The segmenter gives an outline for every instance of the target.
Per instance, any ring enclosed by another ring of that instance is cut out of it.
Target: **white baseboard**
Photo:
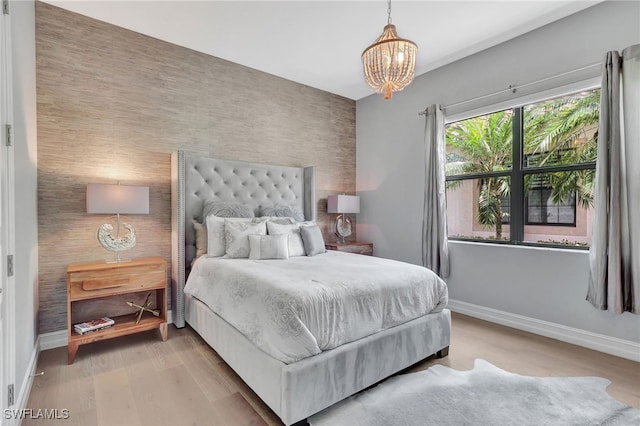
[[[67,329],[54,332],[44,333],[39,335],[40,345],[40,350],[46,350],[66,346],[68,342],[67,337]]]
[[[625,340],[553,323],[481,306],[450,299],[448,306],[451,311],[488,321],[573,344],[635,361],[640,363],[640,344],[635,342]]]
[[[67,337],[67,329],[54,332],[40,334],[39,338],[40,344],[40,350],[44,350],[67,346],[68,342]],[[171,309],[167,313],[168,324],[173,324],[172,318],[173,318]]]
[[[14,407],[11,407],[12,410],[21,410],[26,409],[33,382],[39,354],[40,338],[38,337],[33,348],[21,386],[20,391],[15,401]],[[16,419],[16,425],[20,425],[22,419]],[[8,424],[12,424],[10,420]]]

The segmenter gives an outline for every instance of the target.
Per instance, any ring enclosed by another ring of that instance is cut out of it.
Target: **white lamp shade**
[[[327,213],[360,213],[360,200],[359,196],[345,195],[332,195],[328,196],[327,203]]]
[[[117,185],[113,184],[87,184],[86,195],[86,205],[87,213],[94,214],[149,214],[149,188],[141,186]]]

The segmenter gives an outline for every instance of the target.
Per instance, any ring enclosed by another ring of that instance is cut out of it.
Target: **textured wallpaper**
[[[123,257],[160,256],[170,262],[170,152],[180,149],[220,158],[295,166],[317,165],[318,220],[328,239],[333,239],[328,230],[331,218],[326,212],[326,196],[337,193],[353,193],[355,189],[355,102],[344,98],[66,11],[53,6],[36,2],[36,52],[37,68],[39,259],[40,334],[66,329],[66,268],[69,263],[111,258],[112,254],[104,250],[96,240],[96,231],[106,217],[86,214],[85,191],[87,183],[121,183],[150,186],[150,214],[128,216],[137,231],[138,244]]]

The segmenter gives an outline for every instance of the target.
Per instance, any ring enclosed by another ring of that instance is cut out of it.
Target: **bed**
[[[407,321],[400,321],[373,333],[365,330],[344,339],[347,343],[331,338],[317,347],[303,345],[308,353],[279,353],[280,343],[264,346],[249,333],[243,335],[243,319],[236,320],[223,311],[214,312],[217,299],[219,309],[226,303],[219,293],[209,300],[196,290],[185,288],[196,253],[196,236],[192,221],[203,222],[202,209],[205,200],[236,201],[257,210],[259,206],[284,203],[299,208],[308,222],[316,220],[315,167],[287,167],[208,158],[177,151],[172,156],[172,305],[173,323],[178,327],[191,326],[286,424],[293,424],[431,355],[446,356],[450,340],[450,313],[444,306],[446,295],[435,295],[428,312]],[[332,252],[316,256],[319,262],[365,263],[362,268],[391,266],[397,262],[346,253]],[[195,262],[190,287],[197,277],[207,275],[206,268],[221,269],[226,260],[202,259]],[[225,263],[237,269],[234,274],[246,269],[248,274],[259,263],[240,259],[228,259]],[[311,258],[302,257],[280,262],[294,267],[307,268],[316,261]],[[334,277],[324,277],[308,281],[338,280]],[[264,270],[255,270],[253,276],[266,275]],[[412,296],[404,294],[397,299],[413,300]]]

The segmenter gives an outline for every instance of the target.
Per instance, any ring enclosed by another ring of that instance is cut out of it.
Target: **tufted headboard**
[[[316,220],[315,177],[315,167],[287,167],[208,158],[177,151],[172,154],[171,174],[172,196],[172,284],[171,288],[173,321],[177,327],[183,327],[185,323],[183,290],[189,268],[196,252],[193,220],[203,222],[202,211],[204,200],[237,201],[254,209],[254,213],[258,215],[259,207],[280,204],[295,205],[303,211],[306,220]]]

